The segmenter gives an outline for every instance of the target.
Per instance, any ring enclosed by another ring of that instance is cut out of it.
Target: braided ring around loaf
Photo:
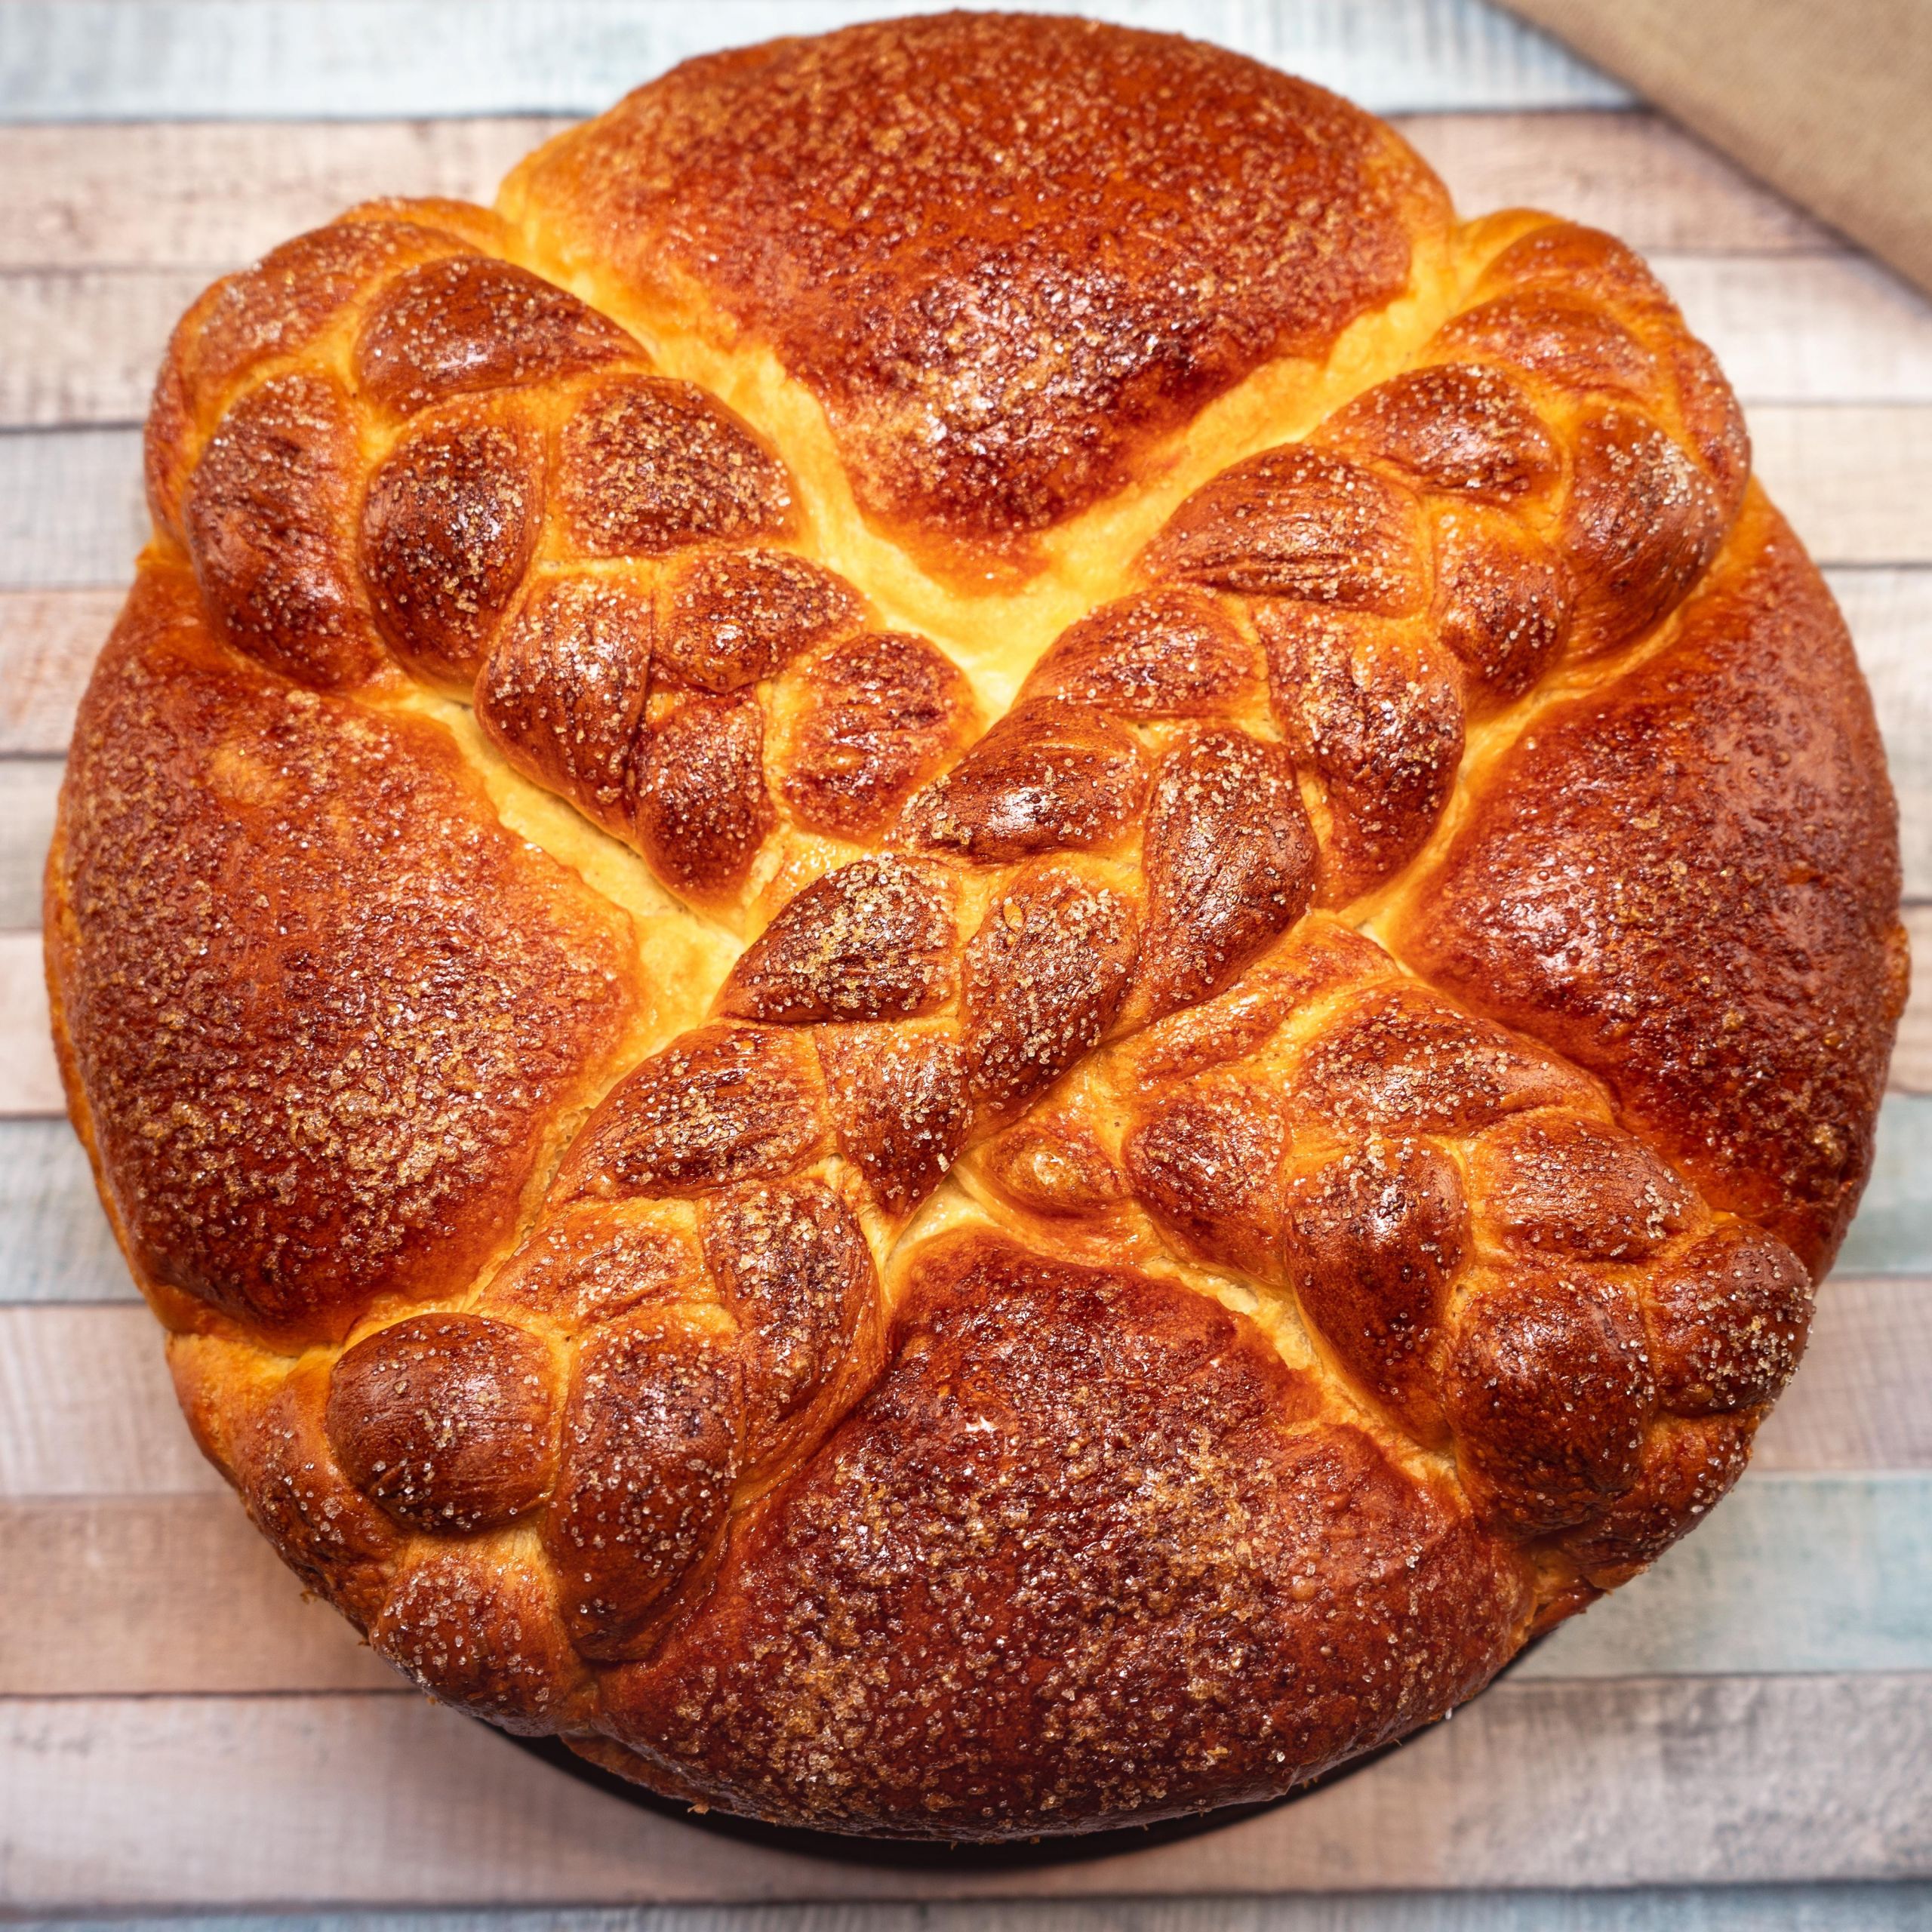
[[[148,427],[153,539],[81,711],[48,884],[50,975],[72,1110],[200,1441],[291,1565],[432,1692],[676,1795],[795,1825],[964,1840],[1079,1829],[1269,1796],[1449,1710],[1540,1630],[1644,1566],[1726,1491],[1803,1346],[1813,1296],[1860,1190],[1904,977],[1894,811],[1866,691],[1821,580],[1756,486],[1731,392],[1641,262],[1607,236],[1524,212],[1467,222],[1393,133],[1321,91],[1208,48],[1065,20],[949,16],[697,60],[533,155],[489,211],[441,202],[364,206],[208,290],[174,337]]]

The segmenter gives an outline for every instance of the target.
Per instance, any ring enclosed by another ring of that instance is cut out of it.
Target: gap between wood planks
[[[1503,1684],[1358,1776],[1212,1834],[1088,1861],[1020,1870],[938,1874],[806,1858],[737,1841],[648,1812],[565,1777],[476,1725],[413,1698],[388,1697],[18,1700],[0,1703],[0,1807],[11,1824],[6,1902],[16,1911],[298,1905],[943,1896],[1106,1896],[1312,1888],[1621,1884],[1911,1878],[1932,1870],[1932,1817],[1923,1804],[1922,1767],[1932,1749],[1932,1675],[1889,1673]]]

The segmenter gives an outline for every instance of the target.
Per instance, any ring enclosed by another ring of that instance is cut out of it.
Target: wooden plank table
[[[1866,1206],[1822,1303],[1810,1356],[1734,1497],[1652,1574],[1558,1635],[1478,1703],[1354,1779],[1230,1829],[1098,1860],[1002,1872],[884,1869],[752,1848],[590,1789],[405,1688],[281,1568],[190,1444],[167,1388],[155,1330],[128,1284],[58,1108],[38,970],[38,878],[74,704],[140,540],[137,426],[168,326],[205,281],[356,198],[385,191],[488,196],[501,171],[550,129],[700,48],[906,9],[906,2],[374,0],[14,2],[0,14],[0,1912],[25,1917],[434,1912],[394,1925],[508,1932],[982,1925],[1055,1928],[1361,1927],[1843,1927],[1932,1924],[1932,307],[1878,267],[1479,0],[1124,0],[1081,10],[1223,38],[1392,112],[1469,209],[1529,200],[1615,229],[1643,248],[1725,363],[1746,403],[1761,471],[1829,574],[1873,684],[1901,801],[1911,921],[1921,959]]]

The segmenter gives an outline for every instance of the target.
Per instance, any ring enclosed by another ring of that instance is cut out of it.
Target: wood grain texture
[[[57,758],[0,758],[0,932],[38,927],[41,917],[41,875],[51,835],[63,761]],[[7,665],[3,639],[0,639],[0,667]]]
[[[850,21],[943,9],[950,0],[709,0],[703,6],[663,5],[645,0],[288,0],[275,7],[239,7],[220,1],[14,0],[0,43],[0,94],[10,120],[23,122],[350,115],[355,118],[591,112],[688,56],[788,33],[812,34]],[[1226,0],[1036,0],[1036,11],[1081,14],[1217,41],[1333,88],[1377,112],[1622,106],[1627,91],[1479,0],[1308,0],[1290,7]]]
[[[1932,1382],[1932,1282],[1915,1276],[1836,1277],[1822,1289],[1810,1343],[1800,1371],[1761,1431],[1754,1451],[1752,1469],[1761,1472],[1844,1469],[1867,1471],[1932,1468],[1932,1408],[1921,1393]]]
[[[17,272],[0,275],[0,337],[10,349],[0,376],[0,428],[130,423],[143,417],[161,358],[175,321],[212,277],[200,269],[107,269]]]
[[[934,1873],[822,1862],[743,1844],[644,1812],[567,1779],[456,1714],[395,1695],[226,1699],[19,1700],[0,1704],[0,1809],[11,1839],[5,1901],[16,1911],[283,1905],[897,1897],[1088,1895],[1512,1884],[1571,1886],[1923,1877],[1932,1871],[1932,1820],[1923,1804],[1922,1764],[1932,1747],[1932,1677],[1882,1675],[1506,1683],[1374,1767],[1288,1806],[1202,1837],[1078,1863],[1017,1871]]]
[[[1921,1475],[1783,1476],[1752,1471],[1699,1529],[1645,1574],[1551,1635],[1512,1675],[1527,1681],[1729,1673],[1783,1674],[1932,1669],[1932,1629],[1923,1608],[1932,1591],[1932,1478]]]
[[[36,1579],[34,1588],[0,1593],[0,1696],[202,1694],[407,1688],[328,1606],[308,1598],[228,1496],[192,1495],[29,1500],[0,1503],[0,1540],[16,1574]],[[1921,1607],[1932,1591],[1932,1476],[1923,1475],[1780,1476],[1750,1474],[1698,1534],[1666,1555],[1655,1570],[1562,1628],[1518,1666],[1512,1681],[1714,1674],[1932,1670],[1932,1632]]]
[[[149,521],[142,494],[140,430],[122,429],[64,429],[0,434],[0,590],[122,587],[132,580],[134,558],[149,534]]]
[[[1449,185],[1459,208],[1469,211],[1518,206],[1537,207],[1615,233],[1640,251],[1782,252],[1826,249],[1837,245],[1831,232],[1708,148],[1646,109],[1508,114],[1436,114],[1398,117],[1396,125]]]
[[[444,120],[199,122],[0,126],[0,174],[18,186],[0,211],[0,270],[157,268],[223,273],[361,200],[391,194],[488,199],[510,165],[568,122],[557,117],[507,116]],[[1766,234],[1766,247],[1777,247],[1776,228],[1749,198],[1718,183],[1708,194],[1718,231]],[[1577,166],[1592,173],[1595,149],[1586,149]]]
[[[0,1069],[0,1118],[56,1115],[64,1112],[64,1100],[51,1044],[39,936],[37,932],[0,932],[0,1053],[5,1055],[5,1069]]]
[[[1869,259],[1848,251],[1793,257],[1654,253],[1650,262],[1683,311],[1692,330],[1710,345],[1746,408],[1763,403],[1924,403],[1932,400],[1932,300]]]
[[[328,1605],[309,1598],[226,1492],[218,1494],[63,1500],[42,1499],[0,1504],[0,1540],[17,1574],[35,1578],[35,1587],[0,1592],[0,1696],[405,1690],[405,1684]]]
[[[83,1305],[0,1308],[0,1497],[227,1494],[220,1478],[200,1455],[178,1413],[165,1363],[161,1334],[144,1306]]]
[[[1827,576],[1853,635],[1862,668],[1870,686],[1900,809],[1901,852],[1907,898],[1932,899],[1932,571],[1877,568],[1835,570]]]
[[[136,1300],[139,1299],[101,1209],[85,1153],[64,1120],[0,1120],[0,1304]]]
[[[778,1906],[578,1907],[532,1911],[500,1908],[474,1912],[304,1913],[302,1932],[977,1932],[993,1922],[1004,1932],[1921,1932],[1932,1911],[1932,1884],[1900,1882],[1788,1886],[1643,1887],[1593,1892],[1549,1890],[1332,1893],[1222,1897],[1006,1902],[993,1921],[982,1903],[838,1902]],[[82,1921],[27,1918],[15,1922],[30,1932],[278,1932],[288,1921],[266,1916],[189,1916]]]
[[[1823,565],[1901,565],[1932,561],[1932,495],[1927,492],[1932,465],[1932,408],[1909,405],[1817,405],[1758,408],[1749,412],[1755,469],[1816,561]]]
[[[1894,1094],[1882,1101],[1872,1174],[1837,1263],[1840,1276],[1932,1272],[1932,1099]]]
[[[179,1416],[163,1361],[161,1335],[143,1306],[104,1300],[0,1305],[0,1498],[214,1494],[220,1481],[198,1456]],[[1918,1278],[1834,1281],[1826,1290],[1805,1362],[1767,1428],[1755,1466],[1764,1471],[1932,1469],[1932,1408],[1921,1397],[1932,1382],[1932,1284]]]
[[[121,592],[112,589],[0,592],[0,755],[61,755],[71,738],[75,706],[121,601]]]

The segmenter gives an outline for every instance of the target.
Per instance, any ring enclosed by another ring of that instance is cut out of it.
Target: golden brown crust
[[[1521,1559],[1475,1529],[1445,1484],[1400,1468],[1359,1430],[1315,1418],[1321,1406],[1247,1323],[1194,1294],[1141,1277],[1054,1263],[996,1241],[971,1238],[929,1252],[900,1312],[891,1367],[814,1462],[738,1524],[702,1616],[608,1684],[617,1731],[714,1802],[791,1823],[968,1840],[1148,1820],[1255,1798],[1391,1737],[1479,1687],[1517,1641],[1531,1599]]]
[[[1761,509],[1739,531],[1730,567],[1686,611],[1680,633],[1663,651],[1599,692],[1546,713],[1490,778],[1469,822],[1405,910],[1399,943],[1416,965],[1474,1004],[1547,1041],[1608,1081],[1626,1115],[1720,1204],[1762,1220],[1819,1273],[1835,1253],[1870,1164],[1872,1133],[1897,1011],[1896,819],[1870,707],[1841,620],[1817,574],[1780,520]]]
[[[184,502],[183,522],[211,626],[232,648],[302,682],[329,689],[362,682],[380,662],[369,601],[355,569],[351,521],[359,457],[349,401],[337,385],[324,377],[292,374],[265,382],[229,411],[195,469]]]
[[[74,1060],[116,1208],[140,1270],[278,1339],[337,1338],[375,1302],[430,1299],[459,1291],[509,1238],[564,1115],[601,1085],[638,996],[628,922],[561,868],[506,834],[443,733],[291,688],[214,648],[185,572],[147,568],[84,700],[72,752],[49,934]]]
[[[466,692],[474,683],[490,641],[522,582],[540,533],[543,470],[542,437],[514,410],[458,405],[413,426],[371,477],[361,519],[361,560],[379,626],[398,659],[421,678]]]
[[[518,1327],[476,1315],[446,1312],[407,1317],[368,1336],[338,1358],[331,1376],[326,1420],[332,1449],[350,1480],[401,1526],[460,1534],[501,1527],[542,1501],[554,1477],[552,1363],[547,1348]]]
[[[1189,42],[1061,18],[958,14],[868,26],[691,61],[542,153],[521,174],[520,198],[558,252],[620,279],[629,300],[675,311],[692,285],[726,327],[770,345],[824,406],[865,509],[914,543],[1000,546],[1040,531],[1117,489],[1140,453],[1272,357],[1323,355],[1346,323],[1403,291],[1415,232],[1442,225],[1447,208],[1434,179],[1388,131],[1332,96],[1234,55]]]
[[[1441,191],[1391,134],[1328,97],[1210,49],[1063,20],[953,15],[694,62],[540,155],[488,210],[372,202],[209,291],[173,339],[148,427],[156,538],[82,708],[47,886],[50,992],[69,1096],[199,1441],[288,1561],[426,1689],[678,1796],[826,1829],[974,1838],[1072,1831],[1271,1795],[1446,1712],[1539,1630],[1635,1574],[1721,1497],[1804,1347],[1814,1281],[1857,1198],[1903,980],[1896,841],[1871,713],[1829,597],[1760,496],[1735,398],[1648,270],[1611,237],[1524,214],[1453,228]]]

